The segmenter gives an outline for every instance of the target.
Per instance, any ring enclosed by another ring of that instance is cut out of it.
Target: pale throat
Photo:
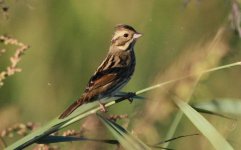
[[[117,45],[118,49],[125,51],[126,50],[132,50],[134,46],[135,42],[136,41],[131,40],[127,41],[124,45],[118,46]]]

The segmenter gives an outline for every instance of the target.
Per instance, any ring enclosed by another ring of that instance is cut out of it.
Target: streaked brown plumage
[[[92,101],[100,100],[114,96],[130,79],[134,72],[135,66],[135,61],[134,46],[137,38],[140,38],[141,34],[137,32],[134,28],[128,25],[122,25],[117,25],[115,32],[112,39],[108,54],[104,60],[90,79],[86,88],[82,96],[65,110],[60,116],[59,118],[64,118],[71,114],[72,112],[80,106],[85,103],[94,102]],[[100,103],[100,104],[105,111],[104,105]]]

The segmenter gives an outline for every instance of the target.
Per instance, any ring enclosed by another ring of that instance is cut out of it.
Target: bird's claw
[[[136,94],[134,92],[131,92],[127,93],[126,97],[127,95],[127,99],[131,104],[133,102],[133,98]]]
[[[133,102],[133,98],[128,98],[128,100],[131,104]]]

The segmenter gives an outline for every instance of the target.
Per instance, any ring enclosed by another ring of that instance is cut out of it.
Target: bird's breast
[[[134,64],[132,63],[135,63],[135,57],[134,52],[133,50],[129,50],[129,51],[120,52],[120,53],[116,55],[117,59],[117,62],[116,63],[124,67],[126,67]]]

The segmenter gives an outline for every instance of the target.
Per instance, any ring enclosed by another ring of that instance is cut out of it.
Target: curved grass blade
[[[73,123],[87,116],[91,113],[93,113],[92,111],[96,110],[97,112],[98,108],[94,109],[92,109],[99,105],[98,104],[96,101],[96,103],[94,102],[95,103],[90,103],[82,106],[82,107],[77,109],[76,112],[73,113],[67,117],[63,119],[60,119],[56,118],[51,121],[47,124],[40,128],[36,130],[24,137],[19,140],[13,144],[7,147],[6,150],[20,150],[36,142],[40,139],[45,137]]]
[[[168,150],[172,150],[174,149],[166,148],[165,145],[164,146],[160,146],[160,145],[168,143],[175,140],[186,137],[198,135],[200,134],[190,134],[188,135],[184,135],[178,136],[173,138],[158,142],[158,143],[151,145],[150,146],[150,147],[155,148],[163,149]]]
[[[210,123],[202,116],[189,105],[185,102],[177,98],[173,98],[173,100],[175,103],[183,112],[188,118],[195,126],[209,141],[213,146],[215,149],[220,150],[233,150],[232,146],[228,143],[225,139]]]
[[[53,133],[65,127],[69,126],[69,125],[90,115],[95,113],[101,109],[98,102],[94,102],[92,103],[88,103],[76,109],[76,111],[75,111],[67,117],[63,119],[60,119],[56,118],[44,126],[36,130],[24,137],[19,140],[6,148],[6,150],[20,150],[27,147],[28,146],[39,141],[41,139],[46,137],[52,133]],[[108,107],[114,104],[124,100],[129,97],[122,97],[124,98],[120,98],[114,101],[109,100],[109,102],[104,106]]]
[[[231,120],[235,120],[235,119],[230,117],[217,112],[215,112],[205,109],[193,106],[191,106],[192,108],[198,112],[207,114],[212,115],[213,115],[227,119]]]
[[[153,145],[154,146],[156,146],[169,142],[182,138],[191,136],[200,135],[196,133],[195,134],[183,135],[172,138],[164,141],[161,141]]]
[[[193,105],[194,107],[208,110],[215,112],[219,112],[233,115],[240,116],[241,116],[241,103],[240,99],[217,99],[219,100],[214,100],[202,102],[194,104]]]
[[[48,136],[46,137],[45,137],[41,139],[36,143],[41,144],[48,144],[53,143],[66,142],[81,141],[87,141],[98,142],[110,144],[118,144],[120,143],[116,140],[111,140],[95,139],[91,139],[83,137],[79,137],[65,136]]]
[[[182,111],[178,111],[178,112],[173,120],[173,121],[167,133],[166,138],[167,140],[173,137],[182,118],[183,114],[183,112]],[[169,146],[170,142],[167,142],[163,144],[163,147],[167,148]]]
[[[122,127],[116,123],[112,121],[107,119],[101,115],[97,113],[97,115],[99,118],[107,127],[113,135],[120,143],[126,150],[151,150],[151,148],[145,144],[139,139],[138,138],[133,136],[126,130]]]

